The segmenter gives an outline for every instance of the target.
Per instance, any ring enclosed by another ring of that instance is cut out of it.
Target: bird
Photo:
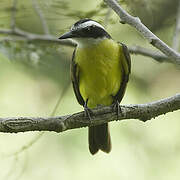
[[[91,117],[92,109],[101,106],[112,106],[112,108],[116,108],[117,112],[120,107],[119,103],[120,103],[124,95],[126,89],[130,74],[131,70],[131,59],[126,45],[117,41],[113,40],[109,33],[105,29],[101,24],[96,21],[91,19],[86,18],[80,20],[73,24],[69,31],[60,36],[59,39],[63,40],[66,39],[70,39],[77,44],[75,48],[72,56],[71,67],[71,79],[73,87],[74,92],[77,100],[79,104],[83,106],[85,111],[85,115],[89,117],[90,120],[94,120]],[[88,132],[89,150],[92,155],[96,154],[100,150],[108,154],[111,150],[111,139],[109,130],[108,123],[104,123],[99,125],[88,127]]]

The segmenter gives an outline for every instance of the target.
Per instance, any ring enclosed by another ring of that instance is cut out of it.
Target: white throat
[[[76,43],[79,48],[89,47],[95,45],[99,43],[106,38],[73,38],[72,40]]]

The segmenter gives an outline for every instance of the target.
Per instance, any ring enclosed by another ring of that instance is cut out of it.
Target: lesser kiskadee
[[[70,31],[62,35],[59,39],[66,39],[70,38],[75,41],[77,45],[73,53],[71,65],[71,75],[73,87],[76,97],[80,105],[82,105],[87,115],[89,115],[89,110],[96,107],[100,105],[118,107],[124,95],[126,87],[128,81],[131,68],[131,62],[128,50],[124,44],[114,41],[111,37],[106,31],[102,25],[95,21],[90,19],[82,19],[77,22],[71,27]],[[95,154],[99,149],[107,153],[109,153],[111,149],[111,141],[108,127],[107,123],[101,125],[89,127],[89,149],[91,154]]]

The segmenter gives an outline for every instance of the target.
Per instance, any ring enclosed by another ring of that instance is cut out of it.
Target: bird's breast
[[[75,56],[75,60],[78,65],[79,69],[79,88],[81,95],[82,96],[84,100],[88,99],[88,106],[94,108],[92,107],[96,107],[99,104],[106,105],[110,105],[112,102],[112,95],[115,95],[118,91],[120,87],[122,70],[121,69],[120,53],[119,49],[119,45],[112,40],[108,39],[106,39],[97,44],[93,45],[89,47],[81,48],[77,48],[76,54]]]

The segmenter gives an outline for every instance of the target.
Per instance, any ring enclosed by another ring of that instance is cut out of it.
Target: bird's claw
[[[87,105],[88,99],[87,99],[84,105],[84,114],[86,118],[87,116],[90,121],[93,119],[91,118],[92,110],[91,109],[87,107]]]
[[[87,108],[89,107],[84,107],[84,114],[86,118],[87,116],[90,121],[92,120],[91,115],[92,113],[91,109]]]
[[[113,103],[112,107],[113,111],[115,111],[117,114],[117,120],[118,118],[122,112],[121,109],[121,107],[118,101],[117,101]]]

